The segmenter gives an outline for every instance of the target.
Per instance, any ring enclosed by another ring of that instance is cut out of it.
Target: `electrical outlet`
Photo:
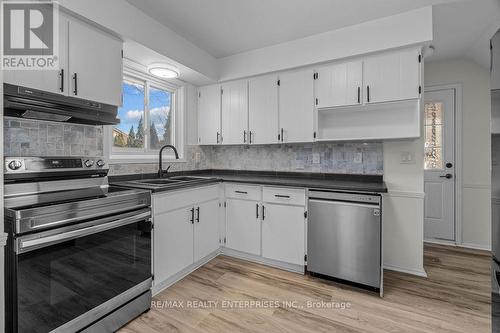
[[[358,164],[361,163],[362,163],[363,159],[363,154],[362,152],[358,152],[354,154],[354,158],[353,162]]]
[[[313,156],[312,163],[315,164],[319,164],[320,162],[320,153],[313,153],[312,158]]]
[[[195,155],[195,162],[199,163],[201,160],[201,153],[199,152],[198,151]]]
[[[400,163],[403,164],[411,164],[415,163],[413,155],[413,153],[409,152],[402,152],[401,154],[401,158]]]

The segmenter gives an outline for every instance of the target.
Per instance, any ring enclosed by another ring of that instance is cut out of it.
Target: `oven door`
[[[151,286],[151,209],[136,211],[36,234],[21,236],[13,241],[14,252],[11,278],[14,284],[12,299],[12,323],[14,332],[47,332],[57,329],[66,332],[74,332],[89,325],[125,303],[149,290]]]

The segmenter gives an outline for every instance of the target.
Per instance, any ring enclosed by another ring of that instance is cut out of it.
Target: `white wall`
[[[490,79],[489,71],[466,58],[428,63],[425,67],[425,86],[453,84],[461,84],[463,89],[462,108],[462,115],[456,115],[462,118],[462,161],[455,161],[462,164],[462,201],[457,203],[462,209],[462,245],[466,246],[490,249],[491,243],[490,176],[490,144],[490,122],[491,104],[489,83]]]
[[[432,12],[432,7],[429,6],[399,14],[304,38],[218,59],[219,73],[221,81],[251,76],[324,62],[390,49],[403,47],[411,45],[421,45],[433,39]]]
[[[383,142],[384,164],[384,180],[388,188],[388,192],[383,198],[383,226],[384,268],[425,276],[423,264],[423,213],[424,209],[423,178],[424,143],[422,139]],[[414,160],[410,163],[401,163],[401,153],[411,153]]]

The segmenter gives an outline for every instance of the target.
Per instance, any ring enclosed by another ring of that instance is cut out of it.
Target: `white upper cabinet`
[[[279,99],[279,104],[280,138],[281,142],[312,142],[314,129],[313,122],[314,117],[313,113],[314,109],[313,80],[313,71],[309,69],[280,74]]]
[[[117,106],[121,105],[122,67],[122,41],[94,27],[69,16],[61,15],[59,19],[59,70],[4,71],[4,81],[8,83],[84,99]]]
[[[72,19],[69,23],[69,56],[70,96],[91,100],[113,105],[121,105],[122,73],[123,69],[122,60],[122,42],[119,40],[107,35],[93,27]]]
[[[315,85],[316,101],[317,108],[325,108],[362,104],[362,95],[363,63],[360,61],[354,61],[330,65],[319,68],[316,71]]]
[[[278,135],[279,131],[278,118],[278,79],[276,75],[253,78],[249,82],[249,132],[248,143],[255,144],[261,144],[278,143]]]
[[[418,99],[420,96],[420,49],[415,48],[399,51],[390,52],[365,58],[363,68],[365,88],[364,88],[365,103],[374,103],[396,101],[410,99]]]
[[[248,81],[237,81],[224,84],[221,86],[222,100],[222,144],[243,144],[248,143]]]
[[[69,75],[67,70],[68,54],[68,19],[64,16],[60,14],[59,21],[59,70],[3,70],[4,82],[7,83],[59,94],[67,95],[69,90],[68,85],[68,81]]]
[[[491,90],[500,90],[500,33],[496,33],[491,40],[490,58],[491,84]]]
[[[221,134],[220,130],[221,122],[221,89],[219,85],[212,85],[198,88],[198,143],[204,145],[212,145],[220,143]]]

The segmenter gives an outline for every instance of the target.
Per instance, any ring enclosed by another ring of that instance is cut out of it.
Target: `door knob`
[[[450,179],[454,176],[453,175],[448,173],[449,174],[443,175],[439,176],[442,178]]]

